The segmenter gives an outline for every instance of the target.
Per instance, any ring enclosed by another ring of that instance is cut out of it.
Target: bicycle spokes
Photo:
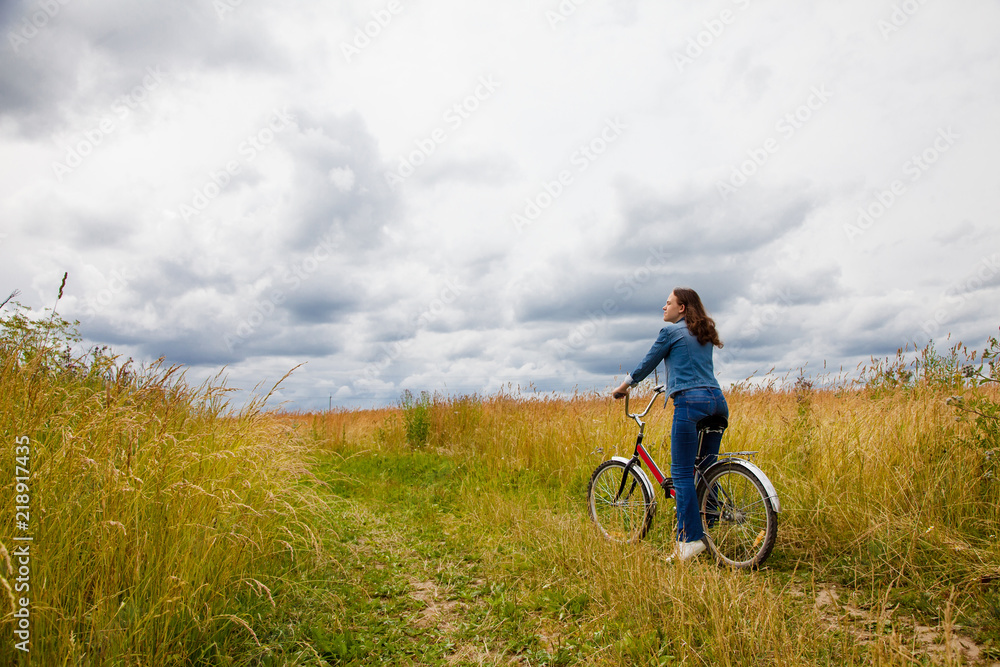
[[[763,485],[749,469],[737,464],[719,467],[710,472],[701,501],[702,516],[713,551],[721,562],[738,568],[755,567],[760,565],[772,549],[776,535],[776,514]]]
[[[599,466],[592,475],[588,490],[588,504],[592,519],[604,535],[610,540],[620,542],[632,542],[642,538],[648,530],[651,523],[655,504],[647,487],[641,483],[641,473],[620,459],[607,461]]]

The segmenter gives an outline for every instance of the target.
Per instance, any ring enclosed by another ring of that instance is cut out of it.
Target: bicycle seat
[[[696,424],[696,429],[698,432],[707,431],[724,431],[728,426],[728,422],[727,418],[719,415],[712,415],[699,420]]]

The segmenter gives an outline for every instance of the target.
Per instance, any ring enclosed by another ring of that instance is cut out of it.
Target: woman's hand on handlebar
[[[628,382],[624,382],[612,392],[612,397],[617,400],[623,398],[629,394],[630,385]]]

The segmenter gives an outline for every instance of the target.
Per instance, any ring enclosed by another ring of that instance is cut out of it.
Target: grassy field
[[[726,391],[733,416],[723,449],[760,451],[756,461],[774,481],[782,502],[777,546],[762,570],[740,574],[716,567],[706,556],[688,565],[669,564],[672,505],[662,504],[651,534],[640,545],[621,547],[600,540],[585,513],[586,484],[594,467],[611,454],[630,455],[636,427],[623,418],[622,404],[597,396],[523,398],[509,394],[457,397],[406,396],[392,409],[299,414],[267,412],[255,403],[233,415],[219,386],[188,387],[176,367],[136,369],[101,352],[75,359],[63,348],[33,344],[31,326],[7,324],[1,344],[0,419],[3,429],[0,514],[0,664],[81,665],[607,665],[992,664],[1000,662],[1000,503],[995,382],[974,388],[931,351],[918,378],[890,360],[874,364],[854,386],[818,390],[804,380],[787,389],[738,387]],[[667,465],[670,408],[652,411],[646,441],[662,465]],[[17,488],[18,447],[28,447],[28,488]],[[28,612],[29,654],[17,649],[24,610]],[[15,522],[22,500],[31,508],[26,527]],[[17,554],[30,544],[27,567]]]
[[[998,492],[993,461],[947,402],[950,393],[919,386],[867,390],[729,391],[734,418],[724,444],[727,449],[760,449],[758,463],[769,473],[783,498],[778,545],[763,570],[749,574],[719,569],[706,558],[687,567],[663,562],[672,545],[669,511],[660,513],[652,535],[639,547],[619,547],[599,541],[585,514],[585,488],[592,468],[612,453],[630,455],[634,434],[617,403],[596,397],[567,400],[518,400],[509,396],[433,400],[396,411],[289,416],[286,421],[331,454],[314,470],[329,487],[358,594],[366,602],[362,611],[346,606],[341,632],[355,642],[342,658],[378,661],[372,655],[408,646],[419,664],[439,658],[467,664],[872,664],[1000,662],[1000,568]],[[655,455],[665,461],[670,409],[659,411],[648,431]],[[383,634],[388,618],[404,622],[403,634],[418,629],[415,639]],[[433,646],[448,646],[443,653],[420,654]]]

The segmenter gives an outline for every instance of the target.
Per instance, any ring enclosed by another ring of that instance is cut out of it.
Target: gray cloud
[[[294,293],[283,306],[289,313],[290,325],[306,324],[307,325],[343,321],[345,313],[357,312],[360,300],[352,293],[339,286],[324,285],[317,286],[310,290]]]
[[[383,177],[385,167],[373,138],[358,115],[353,113],[343,117],[327,115],[321,117],[303,109],[295,109],[294,114],[300,131],[290,140],[289,152],[295,164],[294,185],[296,191],[290,211],[289,249],[306,250],[332,228],[336,230],[337,242],[345,249],[370,250],[381,242],[383,226],[391,222],[397,200]]]
[[[820,199],[800,188],[775,191],[759,186],[749,185],[724,200],[714,189],[667,197],[632,184],[622,183],[619,192],[626,221],[626,229],[617,247],[623,253],[630,252],[634,258],[650,245],[665,247],[682,257],[701,256],[717,257],[721,255],[746,253],[779,239],[803,225],[809,215],[820,203]]]
[[[0,99],[4,100],[0,116],[15,120],[20,131],[29,136],[45,135],[63,127],[69,109],[79,112],[89,107],[104,109],[141,82],[150,67],[169,73],[190,68],[238,68],[279,72],[290,66],[281,46],[275,42],[269,32],[259,30],[261,11],[245,4],[230,20],[221,20],[212,3],[187,0],[165,3],[133,3],[122,0],[107,0],[84,3],[58,3],[56,13],[42,11],[37,3],[26,0],[9,4],[0,27],[8,42],[0,52]],[[100,77],[84,73],[80,69],[94,56],[101,61]]]

